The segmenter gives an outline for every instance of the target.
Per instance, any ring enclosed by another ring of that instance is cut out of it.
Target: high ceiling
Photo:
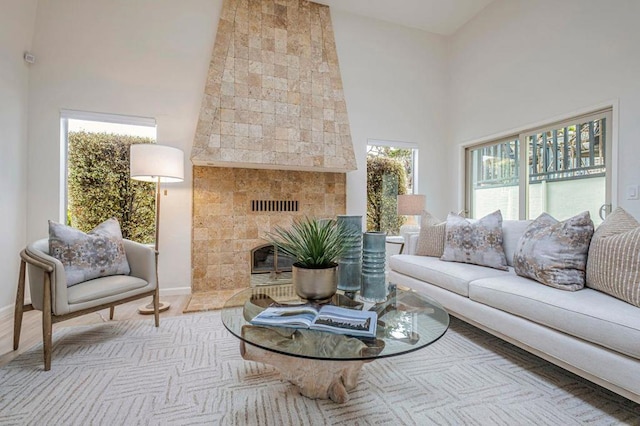
[[[312,0],[318,3],[327,5],[332,8],[409,27],[416,28],[435,33],[445,35],[452,34],[494,0]]]

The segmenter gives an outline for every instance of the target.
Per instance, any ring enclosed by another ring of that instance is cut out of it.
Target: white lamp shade
[[[397,215],[420,215],[425,208],[426,200],[426,196],[421,194],[408,194],[404,195],[397,195]]]
[[[150,182],[157,182],[159,177],[161,182],[179,182],[184,180],[184,154],[182,150],[169,146],[154,144],[132,144],[130,151],[130,175],[132,179]]]

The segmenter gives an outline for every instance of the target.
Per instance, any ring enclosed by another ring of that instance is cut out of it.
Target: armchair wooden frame
[[[62,315],[54,315],[52,310],[51,285],[52,281],[51,274],[55,271],[52,266],[30,255],[26,250],[22,250],[20,254],[21,259],[14,317],[14,334],[13,349],[17,350],[19,346],[23,313],[35,309],[32,304],[25,304],[25,293],[26,267],[27,263],[44,270],[43,288],[43,299],[42,320],[44,363],[44,370],[49,371],[51,367],[52,343],[52,325],[62,321],[105,309],[110,308],[109,320],[113,320],[115,310],[115,306],[145,297],[153,296],[155,327],[159,327],[159,287],[156,283],[155,289],[141,294]],[[157,251],[156,253],[156,277],[157,275]]]

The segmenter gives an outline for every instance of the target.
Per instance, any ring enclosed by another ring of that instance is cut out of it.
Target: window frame
[[[419,185],[418,180],[419,147],[418,143],[388,140],[372,139],[368,138],[365,148],[365,177],[367,190],[366,195],[366,226],[369,230],[369,220],[370,216],[369,201],[369,158],[371,149],[381,147],[401,150],[410,152],[410,161],[405,161],[409,158],[403,156],[403,168],[410,185],[408,185],[406,194],[418,194],[418,189]],[[397,190],[394,197],[386,196],[382,196],[380,211],[390,213],[390,208],[393,208],[393,221],[387,224],[383,224],[383,218],[388,218],[388,214],[382,214],[376,229],[387,232],[391,236],[399,234],[399,229],[403,225],[403,221],[396,211],[397,203],[397,196],[399,192],[398,185],[395,181]],[[390,195],[384,189],[386,180],[383,175],[382,189],[383,194]],[[407,168],[410,168],[411,173],[407,173]],[[385,155],[380,155],[381,157],[390,158]]]
[[[411,149],[413,154],[412,157],[412,194],[418,194],[418,182],[419,146],[417,143],[411,142],[394,141],[373,139],[367,139],[366,150],[370,146],[382,146],[394,148],[405,149]]]
[[[473,188],[472,161],[472,151],[481,148],[515,140],[519,140],[519,164],[526,164],[526,167],[519,166],[518,185],[518,220],[529,219],[529,151],[527,143],[527,137],[560,128],[600,119],[605,119],[606,127],[604,142],[605,156],[605,201],[603,207],[606,213],[611,212],[612,208],[617,202],[617,176],[612,172],[617,165],[617,102],[611,102],[600,106],[540,123],[524,126],[520,128],[467,143],[461,145],[462,189],[462,200],[464,212],[469,215],[473,212],[472,192]]]
[[[469,145],[464,148],[464,170],[465,174],[464,185],[464,204],[463,211],[467,217],[473,210],[473,199],[472,195],[473,183],[473,174],[472,169],[473,155],[472,150],[479,149],[519,139],[518,138],[518,134],[509,134],[511,135],[504,136],[498,139],[489,140],[475,145]],[[523,167],[519,167],[520,173]],[[519,174],[519,185],[521,176]]]

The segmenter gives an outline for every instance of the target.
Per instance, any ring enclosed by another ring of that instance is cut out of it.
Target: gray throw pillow
[[[49,251],[50,255],[61,261],[65,271],[68,287],[95,278],[112,275],[127,275],[131,272],[126,256],[121,230],[118,221],[112,218],[100,224],[87,234],[79,230],[53,221],[49,221]]]
[[[587,259],[586,286],[606,293],[640,308],[640,223],[623,209],[619,207],[606,217],[605,221],[598,226],[592,238]]]
[[[572,291],[583,289],[585,282],[585,275],[588,251],[594,228],[589,212],[585,212],[561,222],[546,213],[542,214],[528,226],[518,243],[514,256],[514,266],[516,274],[526,277],[555,288]]]
[[[440,220],[427,211],[425,209],[422,213],[421,218],[420,228],[415,255],[441,257],[443,253],[445,241],[446,223]]]
[[[447,216],[445,243],[441,260],[468,263],[504,270],[508,270],[507,263],[502,243],[502,216],[500,210],[498,210],[476,221],[471,221],[459,215],[452,213]]]

